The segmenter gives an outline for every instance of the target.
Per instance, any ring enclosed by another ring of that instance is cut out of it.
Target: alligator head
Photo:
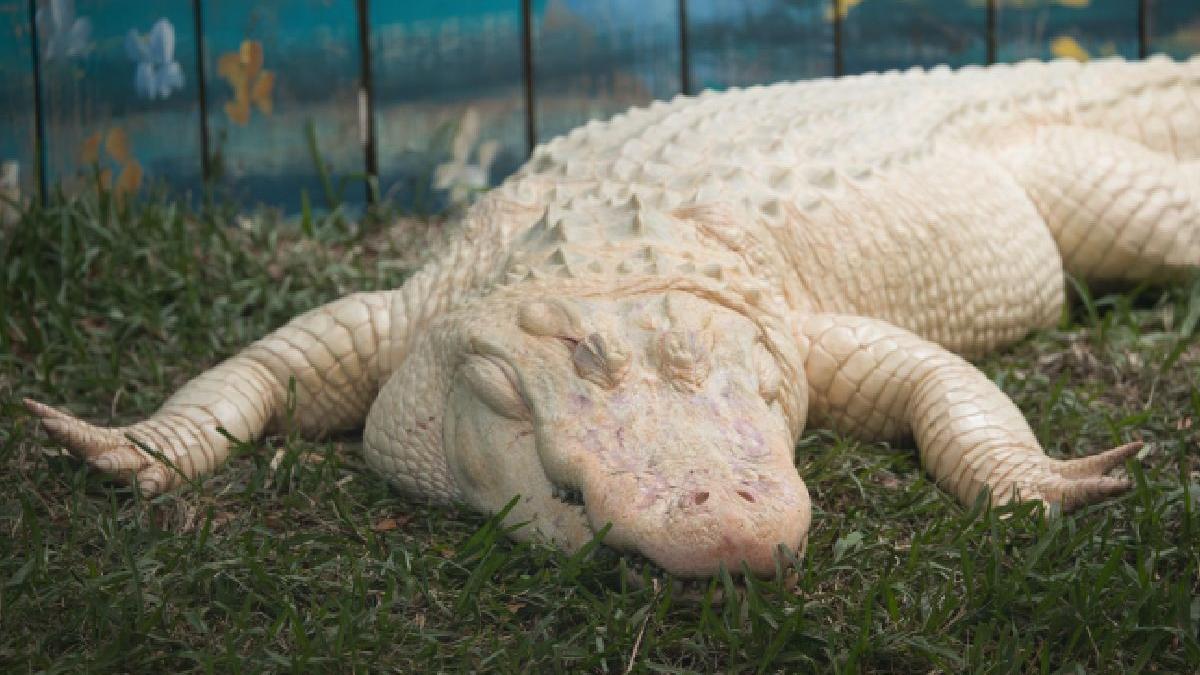
[[[794,442],[805,421],[805,385],[795,342],[779,322],[752,311],[739,300],[699,289],[671,290],[648,288],[619,295],[499,295],[447,316],[409,358],[423,364],[417,369],[402,367],[390,389],[421,385],[428,395],[445,398],[439,442],[459,499],[485,512],[496,513],[520,495],[508,518],[511,523],[527,523],[516,536],[540,536],[568,549],[577,548],[607,525],[606,545],[642,555],[672,574],[685,577],[708,576],[721,568],[773,575],[780,544],[798,552],[805,544],[810,521],[809,495],[794,466]],[[371,416],[387,414],[383,396]],[[430,370],[429,358],[441,364]]]

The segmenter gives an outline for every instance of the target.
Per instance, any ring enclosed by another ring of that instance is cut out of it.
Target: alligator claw
[[[1134,441],[1117,447],[1088,456],[1065,460],[1057,460],[1053,465],[1055,472],[1065,478],[1081,478],[1102,476],[1112,469],[1122,466],[1127,458],[1135,456],[1144,446],[1143,441]]]
[[[171,484],[171,474],[161,462],[147,454],[126,436],[125,429],[97,427],[60,410],[27,398],[22,401],[26,409],[37,418],[52,440],[64,447],[70,453],[101,472],[136,486],[144,496],[151,496],[165,491]]]
[[[1121,466],[1125,460],[1136,455],[1144,446],[1144,442],[1136,441],[1088,456],[1066,460],[1050,459],[1031,467],[1022,479],[1014,481],[1011,497],[1022,501],[1040,500],[1049,507],[1066,512],[1121,494],[1132,488],[1133,484],[1129,478],[1104,475],[1109,471]]]

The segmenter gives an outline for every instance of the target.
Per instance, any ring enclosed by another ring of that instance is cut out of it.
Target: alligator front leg
[[[302,434],[315,435],[360,425],[377,391],[390,349],[396,292],[358,293],[309,311],[184,385],[152,417],[124,428],[99,428],[51,407],[26,399],[25,406],[39,419],[52,438],[97,469],[125,480],[148,496],[167,490],[187,479],[211,473],[228,456],[229,442],[218,428],[241,440],[251,440],[284,422],[289,402],[289,382],[296,382],[291,421]]]
[[[1067,460],[1052,459],[1045,454],[1026,420],[1009,398],[973,365],[937,345],[883,321],[854,316],[820,315],[800,319],[798,332],[807,349],[805,368],[810,389],[810,421],[819,426],[827,426],[867,440],[886,440],[911,435],[916,439],[922,464],[938,483],[968,506],[986,488],[994,505],[1014,500],[1038,500],[1068,510],[1121,493],[1131,487],[1128,480],[1104,475],[1140,449],[1142,443],[1131,443],[1091,456]]]
[[[146,494],[158,493],[216,469],[227,457],[229,443],[220,428],[239,440],[252,440],[288,421],[290,381],[296,382],[290,417],[291,428],[310,437],[361,426],[385,379],[403,362],[411,340],[432,320],[492,276],[491,253],[504,248],[514,232],[526,227],[542,212],[533,206],[510,202],[494,193],[478,201],[460,225],[461,237],[396,290],[354,294],[304,313],[233,357],[191,380],[147,420],[117,429],[99,428],[35,401],[25,400],[26,409],[39,418],[51,437],[97,469],[124,479]]]

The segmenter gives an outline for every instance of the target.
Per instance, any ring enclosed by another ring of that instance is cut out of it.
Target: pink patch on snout
[[[637,474],[636,479],[638,494],[638,500],[635,505],[637,509],[644,510],[652,506],[661,499],[669,487],[665,480],[656,472],[652,470]]]
[[[751,458],[760,458],[769,454],[769,448],[764,437],[759,429],[748,420],[744,418],[739,418],[733,422],[733,427],[739,437],[739,447],[744,455]]]
[[[569,398],[572,412],[577,413],[589,410],[593,404],[593,400],[584,395],[579,393],[570,393]]]

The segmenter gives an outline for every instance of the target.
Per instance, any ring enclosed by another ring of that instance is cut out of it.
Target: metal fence
[[[359,203],[382,194],[405,204],[436,208],[499,180],[516,168],[534,145],[585,121],[658,99],[699,90],[939,63],[955,65],[1053,57],[1085,58],[1113,54],[1133,58],[1162,50],[1180,58],[1200,51],[1200,3],[1195,0],[410,0],[271,0],[255,3],[226,0],[0,0],[0,32],[8,25],[13,39],[0,42],[0,173],[27,194],[105,187],[125,196],[159,184],[185,195],[208,187],[239,198],[296,210],[310,203]],[[368,176],[377,190],[359,189]]]

